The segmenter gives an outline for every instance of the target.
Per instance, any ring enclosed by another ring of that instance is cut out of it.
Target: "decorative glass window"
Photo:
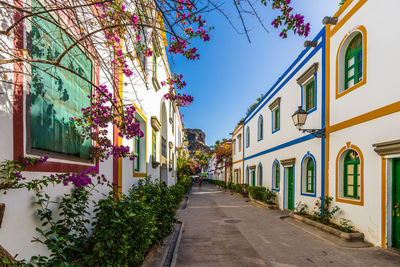
[[[278,190],[279,190],[280,184],[280,167],[278,162],[276,160],[273,165],[273,171],[272,169],[273,179],[273,189]]]
[[[246,147],[249,147],[250,145],[250,131],[249,127],[247,127],[246,132]]]
[[[280,128],[280,105],[277,105],[272,111],[272,132],[275,132],[279,130]]]
[[[153,127],[152,132],[152,161],[155,162],[157,161],[157,133],[155,129]]]
[[[304,104],[306,112],[307,111],[309,111],[315,108],[315,80],[313,80],[305,86],[305,102]]]
[[[261,186],[263,185],[263,171],[261,163],[258,167],[258,185]]]
[[[306,169],[306,192],[309,193],[314,193],[315,188],[314,181],[315,180],[314,173],[315,175],[314,169],[315,171],[314,161],[310,156],[307,160]]]
[[[358,33],[353,39],[350,43],[346,51],[345,58],[345,90],[360,82],[363,76],[363,62],[362,39],[362,34]]]
[[[343,187],[344,197],[359,199],[361,194],[361,174],[360,159],[358,154],[355,150],[351,150],[347,152],[347,153],[344,159],[344,176]]]
[[[93,64],[85,50],[76,44],[60,61],[61,65],[79,74],[80,76],[70,71],[44,63],[34,62],[30,65],[31,69],[30,96],[28,102],[28,110],[27,114],[29,122],[27,137],[29,141],[26,149],[33,151],[43,151],[56,153],[66,156],[77,157],[83,159],[91,159],[91,150],[92,142],[82,137],[79,128],[71,127],[70,118],[81,114],[81,109],[90,105],[90,100],[87,96],[92,94]],[[48,13],[43,13],[39,16],[32,16],[31,31],[28,36],[30,45],[30,57],[35,60],[56,61],[60,55],[75,43],[74,39],[54,23],[53,17]],[[32,9],[36,13],[44,10],[43,6],[37,1],[31,0]]]
[[[258,122],[258,140],[262,140],[263,138],[263,117],[260,115]]]

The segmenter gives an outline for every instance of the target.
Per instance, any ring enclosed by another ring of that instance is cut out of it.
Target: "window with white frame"
[[[141,117],[139,113],[135,112],[135,122],[140,124],[140,128],[144,134],[144,136],[140,138],[141,137],[136,136],[134,139],[134,149],[133,147],[135,157],[134,162],[134,173],[145,173],[147,172],[146,167],[147,169],[146,162],[146,121]]]

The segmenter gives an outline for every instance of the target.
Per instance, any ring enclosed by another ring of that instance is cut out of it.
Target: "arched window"
[[[263,171],[261,163],[260,163],[258,167],[258,172],[257,176],[258,174],[257,180],[258,178],[258,185],[261,186],[263,185],[263,176],[262,178],[263,174]]]
[[[280,187],[280,168],[279,163],[277,160],[273,163],[272,174],[272,179],[273,177],[272,186],[273,184],[272,188],[274,191],[278,191]]]
[[[306,167],[306,192],[309,193],[314,193],[315,188],[314,181],[314,173],[315,175],[314,169],[315,171],[314,160],[310,157],[308,157]]]
[[[263,138],[263,117],[264,116],[260,115],[258,121],[258,141],[262,140]]]
[[[249,127],[247,127],[246,132],[246,147],[249,147],[250,145],[250,131]]]
[[[358,33],[351,41],[347,48],[345,55],[345,90],[351,87],[361,81],[363,76],[363,61],[362,38],[362,34]]]
[[[343,191],[344,197],[352,198],[356,199],[360,199],[361,193],[361,170],[360,159],[358,153],[354,150],[349,150],[346,154],[343,165],[343,172],[344,170],[343,179],[344,177],[343,184]]]
[[[303,158],[301,162],[301,195],[303,195],[315,197],[316,195],[316,161],[314,156],[309,152],[307,152],[307,153]]]

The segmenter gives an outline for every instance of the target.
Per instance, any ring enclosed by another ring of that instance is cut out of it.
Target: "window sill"
[[[301,195],[304,196],[312,197],[316,197],[316,192],[312,193],[308,192],[305,193],[301,192]]]
[[[272,131],[272,135],[273,134],[279,131],[281,129],[279,128],[277,129]]]
[[[336,91],[336,99],[337,99],[349,93],[366,84],[366,81],[363,76],[363,80],[360,82],[345,90],[339,92],[339,91],[340,90]]]
[[[263,138],[261,138],[257,140],[259,142],[263,140]]]
[[[363,199],[357,199],[359,200],[355,199],[342,197],[340,198],[336,198],[336,202],[340,202],[343,203],[356,205],[360,206],[364,206],[364,204]]]
[[[280,188],[272,188],[272,191],[279,192],[280,190]]]

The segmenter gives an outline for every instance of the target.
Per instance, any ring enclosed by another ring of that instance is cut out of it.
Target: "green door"
[[[287,200],[288,198],[288,202],[287,206],[289,210],[293,210],[293,190],[294,186],[293,181],[293,167],[289,167],[288,170],[288,195]]]
[[[255,186],[255,170],[252,170],[251,174],[252,172],[252,186]]]
[[[400,159],[395,159],[393,162],[393,178],[392,189],[393,187],[392,196],[392,246],[396,248],[400,248]]]

